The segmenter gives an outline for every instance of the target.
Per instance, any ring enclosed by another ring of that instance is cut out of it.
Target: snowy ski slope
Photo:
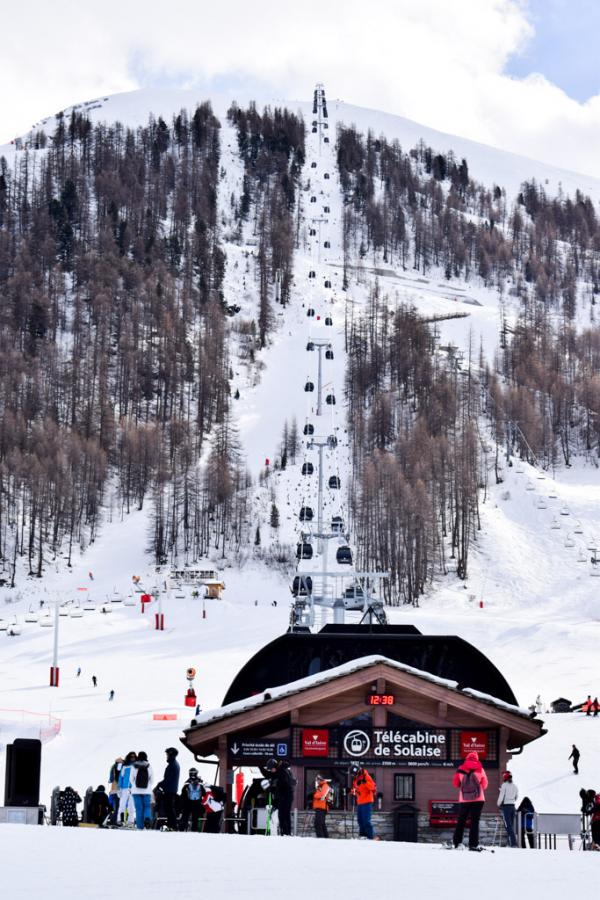
[[[118,603],[110,614],[87,611],[81,619],[60,618],[61,688],[47,687],[52,643],[52,630],[23,620],[27,611],[57,598],[77,600],[82,586],[98,601],[129,594],[133,573],[152,588],[152,564],[146,554],[148,510],[120,519],[116,511],[109,515],[97,540],[69,573],[59,567],[40,582],[22,579],[16,592],[0,588],[0,617],[22,623],[22,635],[13,638],[0,631],[0,742],[4,744],[23,729],[23,710],[61,718],[61,732],[45,745],[41,792],[47,801],[53,785],[70,783],[81,789],[105,780],[114,756],[145,748],[155,769],[160,769],[163,748],[175,743],[188,718],[183,703],[186,667],[198,668],[197,693],[204,710],[219,704],[234,674],[254,651],[288,627],[289,579],[251,556],[223,570],[227,587],[223,602],[206,602],[206,619],[202,615],[202,601],[173,597],[165,608],[166,632],[153,631],[151,613]],[[600,473],[582,465],[540,477],[530,466],[504,468],[504,483],[490,488],[482,510],[482,533],[470,560],[470,577],[466,584],[450,576],[439,582],[417,608],[391,610],[391,621],[412,623],[425,632],[459,634],[482,649],[504,672],[522,705],[530,704],[540,692],[545,704],[561,694],[575,701],[600,691],[597,647],[600,636],[600,581],[592,576],[590,547],[600,539]],[[328,422],[341,439],[337,453],[327,454],[328,473],[340,472],[341,496],[328,498],[327,513],[344,509],[349,462],[345,432],[343,332],[345,317],[360,309],[376,276],[391,302],[410,301],[426,313],[458,309],[470,313],[469,318],[442,324],[442,337],[464,348],[482,343],[490,356],[496,347],[499,321],[497,294],[476,285],[417,277],[393,270],[382,276],[361,265],[346,295],[341,292],[340,196],[335,164],[335,122],[344,121],[398,138],[408,148],[421,137],[440,151],[453,147],[457,156],[466,155],[474,177],[516,190],[523,178],[534,176],[550,189],[583,190],[600,200],[600,182],[434,132],[406,120],[328,100],[331,144],[325,145],[311,132],[312,106],[292,103],[307,115],[307,162],[303,173],[302,222],[291,305],[279,313],[271,347],[262,353],[260,380],[235,360],[234,412],[248,466],[254,478],[277,453],[284,421],[296,417],[300,426],[312,411],[303,388],[308,375],[315,376],[316,355],[305,352],[309,336],[330,338],[335,356],[325,376],[336,392],[335,417]],[[579,787],[600,787],[600,721],[579,716],[546,716],[549,734],[512,762],[515,780],[540,811],[577,811]],[[296,543],[298,510],[308,493],[300,472],[302,453],[295,466],[270,474],[265,486],[256,490],[253,514],[261,528],[263,546],[271,540]],[[112,97],[89,108],[93,118],[143,124],[150,111],[167,116],[204,98],[187,91],[144,91]],[[227,301],[239,303],[245,316],[255,309],[256,295],[252,278],[242,278],[254,246],[229,244],[226,280]],[[233,132],[223,118],[231,98],[217,97],[212,102],[223,123],[221,209],[242,176]],[[580,780],[573,777],[567,758],[574,741],[582,751]],[[278,535],[268,527],[272,490],[282,518]],[[310,237],[312,206],[324,221]],[[178,713],[177,721],[154,721],[153,713]],[[324,326],[325,313],[332,315],[333,327]],[[117,692],[112,704],[107,700],[110,688]],[[19,154],[8,148],[10,162]]]

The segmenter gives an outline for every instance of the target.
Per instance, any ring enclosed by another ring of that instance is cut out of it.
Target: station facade
[[[517,706],[382,656],[367,656],[205,713],[196,719],[181,739],[198,760],[216,756],[219,762],[219,780],[230,796],[236,768],[262,765],[270,757],[288,758],[298,781],[295,798],[299,823],[308,817],[316,773],[330,777],[335,788],[335,804],[329,818],[334,836],[349,834],[352,805],[347,776],[348,767],[354,761],[367,768],[376,781],[378,794],[375,806],[375,824],[382,838],[398,837],[398,815],[404,816],[411,825],[400,833],[419,840],[439,840],[454,826],[456,791],[452,785],[453,773],[470,750],[477,750],[488,775],[489,785],[482,819],[484,828],[497,817],[496,801],[503,771],[508,767],[512,753],[543,735],[543,723]]]

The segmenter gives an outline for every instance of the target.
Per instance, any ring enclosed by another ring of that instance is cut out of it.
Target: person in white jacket
[[[135,805],[136,821],[136,828],[141,829],[150,825],[152,820],[151,801],[153,778],[153,771],[148,761],[147,754],[141,750],[137,755],[137,760],[132,764],[131,775],[131,793]]]
[[[513,781],[511,772],[507,770],[503,774],[501,787],[499,793],[497,804],[501,812],[506,830],[510,847],[517,847],[517,843],[515,831],[516,809],[516,802],[518,798],[518,790]]]

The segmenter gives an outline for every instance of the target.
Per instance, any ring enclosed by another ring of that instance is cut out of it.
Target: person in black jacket
[[[263,772],[270,781],[270,785],[273,796],[273,807],[277,809],[279,822],[279,834],[284,835],[291,835],[291,810],[296,782],[287,760],[279,760],[271,759],[265,764]]]
[[[59,801],[59,810],[62,815],[62,820],[63,826],[70,827],[77,827],[79,824],[79,819],[76,807],[76,803],[81,803],[81,798],[77,792],[68,785],[61,794]]]
[[[166,749],[167,763],[162,781],[164,794],[163,801],[168,829],[177,830],[177,820],[175,806],[178,794],[180,771],[180,767],[177,761],[178,749],[171,747]]]
[[[535,810],[532,802],[528,797],[524,797],[516,811],[520,814],[521,820],[521,847],[526,848],[526,839],[531,849],[535,849],[535,817],[534,819]]]
[[[571,753],[568,758],[570,760],[572,759],[574,774],[578,775],[578,767],[580,756],[580,752],[574,743],[573,745]]]
[[[188,821],[191,821],[190,830],[196,832],[201,830],[201,823],[204,810],[202,800],[204,792],[204,786],[195,767],[189,770],[189,777],[183,786],[181,794],[181,814],[179,826],[181,831],[186,831],[188,827]]]
[[[111,808],[107,794],[103,785],[99,785],[96,790],[92,793],[88,808],[88,822],[95,824],[99,827],[103,826],[109,814]]]

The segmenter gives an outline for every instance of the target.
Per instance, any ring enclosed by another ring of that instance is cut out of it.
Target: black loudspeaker
[[[16,739],[12,744],[8,744],[6,750],[5,796],[4,805],[8,807],[14,806],[29,807],[39,806],[41,755],[41,741],[36,739]]]

